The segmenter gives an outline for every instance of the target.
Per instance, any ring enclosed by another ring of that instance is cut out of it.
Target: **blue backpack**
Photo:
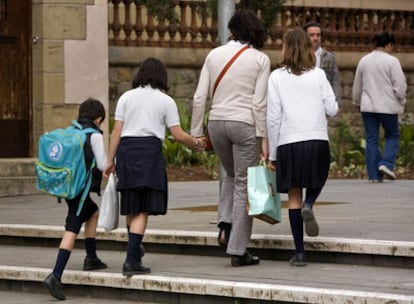
[[[94,133],[99,131],[92,128],[83,128],[77,121],[73,120],[71,125],[64,129],[60,128],[44,133],[39,139],[39,144],[38,149],[39,159],[35,164],[37,179],[36,188],[41,191],[57,197],[60,201],[61,198],[72,199],[76,197],[83,191],[77,212],[77,215],[79,215],[86,197],[89,191],[92,180],[92,171],[95,164],[95,159],[94,157],[90,168],[86,168],[84,146],[88,133]]]

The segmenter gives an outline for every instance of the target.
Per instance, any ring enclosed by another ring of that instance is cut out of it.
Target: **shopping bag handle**
[[[259,166],[263,166],[267,169],[269,169],[269,168],[265,160],[263,159],[262,158],[259,162]]]

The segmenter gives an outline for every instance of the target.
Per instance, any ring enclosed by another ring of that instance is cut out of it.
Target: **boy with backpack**
[[[104,147],[103,133],[99,128],[105,118],[105,109],[101,102],[95,99],[89,98],[80,105],[77,123],[84,129],[88,128],[89,133],[86,133],[86,138],[83,148],[85,167],[88,171],[92,169],[92,182],[84,200],[82,200],[83,190],[75,197],[71,199],[65,198],[68,208],[65,226],[65,232],[60,244],[55,265],[53,270],[43,282],[52,296],[60,300],[65,300],[65,296],[62,289],[61,278],[74,246],[77,237],[81,229],[82,224],[85,223],[85,242],[86,256],[84,260],[83,270],[91,270],[106,269],[107,265],[100,260],[96,254],[96,229],[99,212],[97,204],[92,200],[89,194],[91,192],[100,193],[100,186],[102,178],[102,172],[106,163],[106,155]],[[90,185],[86,184],[82,188],[86,188]]]

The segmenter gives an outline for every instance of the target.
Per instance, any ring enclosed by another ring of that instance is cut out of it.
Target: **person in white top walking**
[[[373,40],[375,47],[373,51],[361,58],[356,70],[353,86],[352,96],[354,105],[358,107],[360,110],[366,133],[366,150],[365,154],[368,177],[371,182],[381,182],[384,176],[390,179],[395,179],[394,167],[399,147],[399,131],[398,114],[404,113],[404,108],[406,101],[406,95],[407,85],[405,76],[398,59],[390,54],[393,48],[395,41],[394,36],[387,32],[382,32],[374,36]],[[383,153],[379,150],[379,128],[381,124],[384,131],[385,143]]]
[[[316,60],[308,34],[299,27],[288,31],[283,37],[282,60],[279,68],[271,73],[268,84],[268,100],[267,123],[269,146],[269,166],[276,171],[277,191],[281,193],[288,193],[289,219],[295,245],[295,254],[289,261],[292,266],[306,266],[303,236],[303,220],[305,223],[306,232],[310,236],[317,236],[320,231],[313,212],[313,206],[323,187],[328,176],[330,164],[330,154],[326,115],[333,116],[338,112],[338,105],[335,99],[335,95],[323,70],[315,66]],[[305,201],[302,200],[304,187],[306,191]]]
[[[267,159],[268,152],[266,127],[267,83],[270,70],[270,60],[266,54],[257,49],[263,47],[266,36],[266,32],[260,21],[254,12],[249,10],[238,10],[229,21],[228,27],[231,33],[230,41],[226,44],[210,51],[205,60],[194,97],[191,127],[191,135],[198,137],[203,136],[203,123],[206,104],[209,96],[212,104],[209,114],[208,129],[214,150],[218,156],[226,174],[223,178],[218,209],[219,244],[225,247],[227,254],[231,255],[231,264],[235,266],[254,265],[259,263],[259,257],[251,255],[246,249],[249,242],[252,230],[252,218],[248,216],[246,208],[247,200],[247,168],[258,164],[261,152],[261,157]],[[225,66],[236,54],[240,54],[221,79],[221,75]],[[217,79],[222,81],[217,85]]]
[[[150,273],[151,269],[142,265],[142,241],[147,227],[148,215],[163,215],[167,214],[168,190],[165,158],[162,153],[162,144],[166,135],[167,127],[176,141],[199,152],[203,150],[205,146],[204,139],[193,138],[182,129],[176,102],[165,92],[169,91],[167,70],[160,60],[150,57],[142,63],[133,81],[133,88],[122,94],[118,101],[115,112],[115,123],[112,131],[107,162],[104,172],[104,177],[108,178],[111,173],[116,172],[118,178],[117,189],[121,193],[120,208],[120,214],[126,216],[128,235],[128,242],[126,256],[122,271],[123,275],[128,277],[133,275]]]

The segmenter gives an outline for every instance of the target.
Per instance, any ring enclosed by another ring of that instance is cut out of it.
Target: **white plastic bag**
[[[118,193],[116,187],[115,177],[111,172],[104,192],[102,198],[97,226],[104,228],[108,232],[118,228],[119,222],[119,204]]]

